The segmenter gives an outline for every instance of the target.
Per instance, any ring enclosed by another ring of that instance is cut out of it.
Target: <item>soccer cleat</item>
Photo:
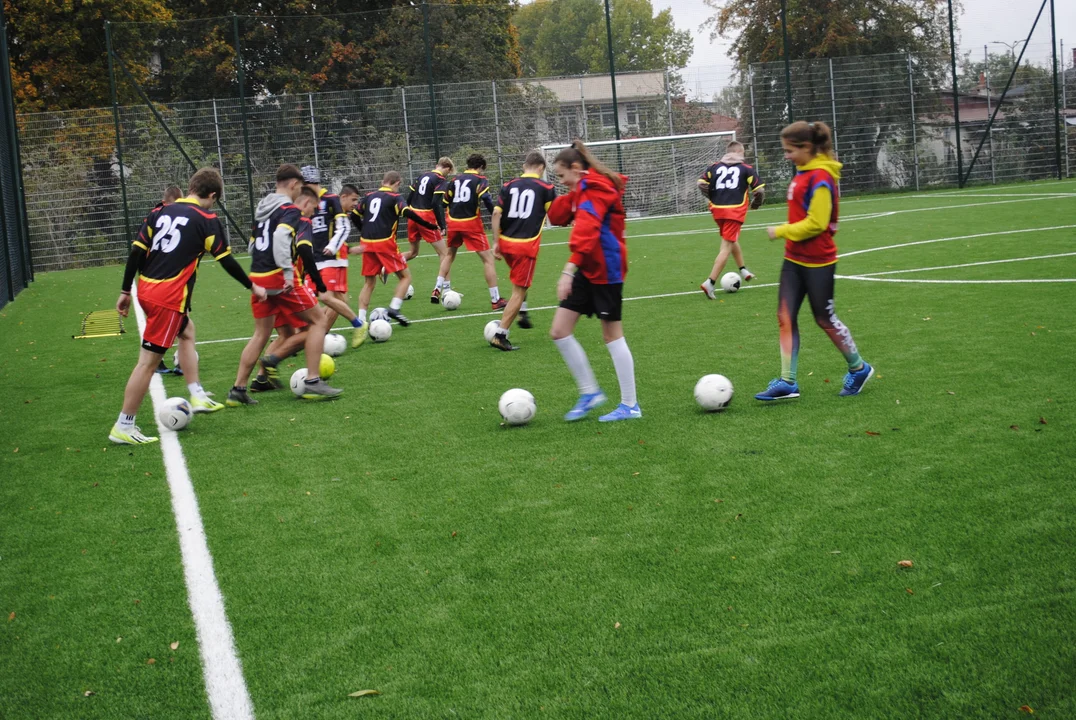
[[[613,411],[605,415],[599,417],[599,422],[612,422],[624,420],[642,418],[641,409],[637,402],[633,408],[621,402]]]
[[[192,407],[193,414],[202,414],[215,412],[223,409],[226,406],[209,398],[203,400],[192,396],[189,401]]]
[[[304,391],[301,397],[308,400],[325,400],[332,399],[342,394],[343,390],[329,386],[325,381],[319,378],[313,382],[304,382]]]
[[[794,382],[790,383],[782,378],[776,378],[769,383],[766,390],[755,395],[755,399],[763,401],[772,401],[798,398],[800,396],[798,384]]]
[[[397,310],[389,309],[388,314],[389,318],[396,321],[401,327],[408,327],[411,323],[409,319]]]
[[[493,347],[503,351],[512,351],[518,349],[517,347],[512,345],[506,334],[494,334],[494,339],[489,343]]]
[[[275,385],[263,376],[258,376],[251,384],[249,390],[255,393],[272,391],[278,389],[279,386]]]
[[[604,393],[599,388],[598,392],[581,395],[575,405],[564,417],[565,420],[571,422],[581,420],[593,409],[605,403],[607,399]]]
[[[432,292],[430,298],[431,304],[439,304],[442,292],[440,288],[435,288]]]
[[[530,320],[528,311],[521,311],[519,315],[518,326],[523,329],[530,329],[534,326],[531,320]]]
[[[841,396],[847,396],[858,395],[866,383],[874,374],[874,368],[868,363],[864,361],[863,366],[860,370],[847,373],[844,379],[843,387],[839,394]]]
[[[491,303],[492,310],[497,311],[502,310],[507,306],[507,301],[505,298],[501,298],[496,301],[492,302]]]
[[[268,355],[262,357],[259,362],[264,370],[264,373],[267,377],[276,387],[280,387],[279,374],[277,368],[280,360],[272,356]]]
[[[744,267],[740,273],[743,281],[748,282],[755,279],[756,275],[749,270],[748,268]]]
[[[173,375],[178,376],[183,376],[184,374],[181,368],[179,363],[177,361],[174,367],[171,371]]]
[[[257,405],[258,401],[250,397],[246,389],[241,390],[234,387],[229,391],[225,404],[229,407],[238,407],[242,405]]]
[[[351,347],[354,349],[362,345],[366,340],[368,336],[368,324],[364,323],[361,327],[354,329],[351,342]]]
[[[171,374],[171,369],[169,369],[165,363],[162,358],[159,363],[158,367],[156,371],[157,374]]]
[[[119,424],[115,424],[109,434],[109,438],[113,443],[125,445],[134,445],[149,444],[158,442],[160,438],[153,436],[147,436],[142,433],[139,427],[134,426],[127,430],[122,429]]]
[[[708,278],[699,286],[709,300],[716,300],[716,295],[713,281]]]

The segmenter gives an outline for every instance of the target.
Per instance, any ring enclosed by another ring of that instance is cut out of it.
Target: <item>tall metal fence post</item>
[[[110,89],[116,144],[116,153],[119,170],[119,175],[123,208],[124,226],[124,236],[129,246],[132,241],[130,240],[131,231],[125,177],[126,172],[123,161],[122,144],[117,96],[117,90],[114,67],[114,55],[111,34],[111,22],[106,20],[105,25],[106,52],[107,50],[110,84]]]
[[[320,167],[315,118],[313,96],[311,91],[308,95],[310,119],[314,154],[314,165]]]
[[[423,19],[423,31],[429,100],[429,104],[433,130],[434,151],[435,157],[440,157],[439,132],[436,102],[433,79],[433,69],[429,22],[429,6],[427,0],[423,0],[421,8]]]
[[[503,168],[501,139],[499,117],[496,82],[496,80],[491,81],[492,87],[492,98],[494,113],[496,144],[498,168],[502,184],[504,173]]]
[[[1060,98],[1058,84],[1058,71],[1056,25],[1055,0],[1050,0],[1051,40],[1053,89],[1054,103],[1055,147],[1055,154],[1057,170],[1057,178],[1062,180],[1061,153],[1061,110],[1059,106]]]
[[[220,131],[217,102],[215,98],[212,100],[214,125],[218,159],[218,165],[223,181],[224,177],[224,167]],[[222,188],[221,199],[226,199],[226,192]],[[228,187],[225,181],[224,188]],[[225,224],[225,230],[227,234],[227,227]]]
[[[988,117],[992,114],[991,95],[991,91],[988,70],[988,64],[989,60],[988,47],[984,43],[984,66],[983,75],[985,86],[987,103]],[[988,138],[990,150],[990,163],[992,184],[996,184],[996,174],[995,153],[993,139],[992,128]]]
[[[237,75],[239,90],[241,116],[244,144],[244,163],[246,171],[250,217],[252,222],[255,215],[255,210],[248,124],[247,119],[245,95],[245,80],[241,48],[241,41],[238,15],[232,14],[236,59]]]
[[[953,111],[955,135],[955,145],[958,170],[958,187],[962,188],[964,185],[963,158],[960,128],[958,79],[956,62],[955,25],[953,6],[953,0],[948,0],[948,17],[950,44],[950,56],[951,70]]]
[[[1065,51],[1063,39],[1060,42],[1062,83],[1061,86],[1061,101],[1063,114],[1067,111],[1067,98],[1065,62]],[[1066,125],[1063,132],[1063,136],[1065,160],[1065,169],[1066,177],[1071,177],[1070,157],[1069,148],[1069,132]],[[1074,63],[1074,73],[1076,73],[1076,63]]]
[[[666,105],[669,129],[669,135],[675,135],[673,113],[671,97],[671,88],[668,68],[666,67],[664,71],[664,80],[666,100]]]
[[[748,66],[748,75],[750,106],[751,112],[752,136],[752,143],[754,154],[755,168],[761,171],[761,163],[756,121],[754,88],[753,85],[753,67],[750,63]]]
[[[22,266],[23,287],[27,287],[30,281],[34,279],[34,271],[29,231],[29,218],[25,201],[25,191],[22,173],[21,152],[13,88],[9,72],[0,86],[5,88],[5,106],[10,123],[9,134],[11,169],[16,197],[15,209],[16,225],[19,229]],[[7,20],[0,6],[0,67],[6,71],[10,66],[7,44]]]
[[[837,116],[835,100],[835,89],[832,58],[828,58],[828,70],[830,87],[831,105],[831,112],[833,123],[833,143],[834,151],[838,152],[838,145]]]
[[[589,125],[586,106],[586,101],[584,91],[583,78],[579,77],[579,85],[581,106],[582,118],[582,131],[584,141],[589,142],[589,138],[588,129]],[[567,142],[571,142],[573,138],[566,138]]]
[[[920,190],[920,173],[917,136],[917,118],[915,110],[915,96],[913,76],[913,67],[910,52],[907,57],[910,109],[911,107],[911,129],[912,139],[913,161],[915,184],[916,191]]]
[[[411,144],[411,138],[409,128],[405,88],[401,86],[401,100],[407,157],[408,168],[409,172],[409,178],[415,178],[414,174]]]

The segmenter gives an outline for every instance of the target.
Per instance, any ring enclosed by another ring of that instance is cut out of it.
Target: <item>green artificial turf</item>
[[[577,392],[548,334],[552,310],[536,310],[534,330],[512,330],[520,352],[497,353],[481,337],[490,310],[478,260],[461,254],[453,273],[465,304],[452,314],[426,300],[436,271],[431,249],[411,263],[417,295],[404,306],[415,325],[337,358],[340,401],[308,405],[282,390],[251,406],[199,417],[180,435],[254,707],[259,718],[660,718],[1016,718],[1025,704],[1043,719],[1076,717],[1076,467],[1071,385],[1076,347],[1076,284],[932,284],[838,280],[837,311],[878,373],[860,397],[838,398],[844,361],[805,310],[801,313],[800,400],[772,407],[751,399],[779,370],[775,308],[782,249],[759,228],[784,216],[783,202],[750,214],[741,241],[755,283],[711,303],[697,290],[717,251],[712,221],[702,216],[631,222],[624,327],[635,361],[643,420],[610,425],[561,421]],[[210,716],[160,449],[115,447],[106,439],[138,348],[133,314],[125,337],[74,341],[81,313],[113,307],[122,271],[115,267],[43,274],[0,317],[0,718],[189,718]],[[1001,235],[1012,230],[1076,225],[1076,181],[847,200],[837,240],[843,253],[938,238],[967,238],[849,255],[837,273],[854,275],[1076,252],[1076,227]],[[193,300],[203,384],[221,399],[232,382],[243,341],[252,328],[246,292],[211,262],[203,264]],[[878,276],[908,280],[1076,278],[1076,255]],[[568,233],[548,231],[529,303],[551,307]],[[697,378],[716,371],[731,378],[737,393],[727,412],[702,414],[691,395]],[[537,397],[538,417],[526,428],[501,427],[496,399],[508,388],[525,387]],[[617,382],[596,321],[583,320],[577,333],[605,390],[616,400]],[[169,395],[186,395],[182,379],[164,377]],[[386,305],[391,291],[378,285],[373,306]],[[148,398],[139,423],[153,427]],[[349,699],[364,688],[382,695]]]

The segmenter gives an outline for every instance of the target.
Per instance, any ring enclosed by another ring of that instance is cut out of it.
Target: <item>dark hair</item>
[[[340,195],[359,195],[360,193],[358,188],[356,185],[349,183],[345,183],[342,187]]]
[[[304,185],[301,189],[300,194],[306,196],[313,198],[315,201],[318,200],[318,193],[314,190],[308,185]]]
[[[480,154],[476,153],[468,156],[466,163],[468,169],[481,170],[485,169],[487,165],[485,158]]]
[[[437,161],[437,165],[446,168],[447,172],[452,172],[455,167],[454,163],[450,157],[443,156]]]
[[[797,121],[785,127],[781,133],[781,139],[794,146],[802,148],[810,146],[814,155],[819,153],[833,156],[832,134],[831,129],[824,122],[818,121],[809,123],[805,121]]]
[[[527,166],[538,167],[546,167],[546,161],[542,153],[536,150],[533,150],[528,152],[524,159],[523,164]]]
[[[560,151],[555,158],[553,162],[569,168],[576,163],[580,164],[584,169],[592,170],[608,178],[619,191],[623,191],[625,185],[623,177],[611,170],[593,155],[581,140],[575,140],[571,146]]]
[[[283,183],[293,179],[303,181],[303,177],[301,171],[296,165],[288,163],[289,164],[282,164],[278,169],[276,173],[275,179],[277,183]]]
[[[223,191],[223,182],[221,176],[217,170],[213,168],[203,168],[199,170],[189,179],[188,192],[201,198],[208,198],[213,193],[219,199]]]
[[[182,190],[176,185],[172,184],[167,186],[162,197],[162,202],[166,204],[174,202],[182,197]]]
[[[387,187],[399,182],[402,180],[400,173],[394,170],[390,170],[384,174],[382,181],[382,185]]]

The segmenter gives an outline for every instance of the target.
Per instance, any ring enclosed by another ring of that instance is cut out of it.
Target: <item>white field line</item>
[[[896,244],[863,249],[840,254],[839,258],[844,258],[867,253],[927,244],[954,241],[1036,232],[1043,232],[1076,228],[1076,224],[1053,226],[981,233],[961,236],[955,236]]]
[[[160,442],[179,538],[189,605],[192,611],[203,668],[207,696],[213,720],[254,720],[254,711],[235,646],[232,629],[225,613],[223,597],[217,583],[197,500],[177,434],[158,424]],[[154,374],[150,387],[154,416],[166,400],[166,392],[160,375]],[[134,305],[140,334],[144,332],[146,320],[135,296]]]
[[[847,275],[837,275],[836,277],[843,280],[855,280],[879,282],[914,284],[956,284],[975,285],[998,284],[1038,284],[1061,283],[1076,283],[1076,278],[1068,278],[1046,279],[1041,278],[1031,279],[992,279],[970,280],[928,279],[896,278],[888,278]]]
[[[890,275],[911,273],[989,265],[1010,263],[1026,261],[1076,256],[1076,252],[1063,253],[996,260],[983,261],[948,265],[920,268],[864,273],[853,276],[859,278],[871,278]]]

